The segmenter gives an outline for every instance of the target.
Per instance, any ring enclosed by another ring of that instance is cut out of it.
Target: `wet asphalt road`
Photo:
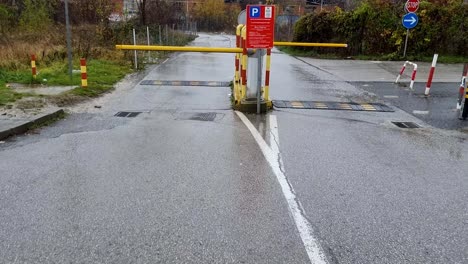
[[[0,259],[6,263],[287,263],[311,263],[292,215],[273,170],[246,126],[230,108],[228,87],[193,87],[142,85],[125,85],[112,94],[73,109],[67,119],[29,135],[13,138],[0,147]],[[413,104],[382,97],[390,93],[402,96],[404,89],[390,84],[369,82],[347,82],[328,71],[280,53],[273,56],[271,97],[278,100],[308,100],[384,102],[396,107],[394,113],[286,109],[271,111],[268,116],[246,115],[269,145],[273,144],[270,114],[277,117],[279,150],[283,171],[312,230],[310,235],[318,241],[327,263],[468,263],[468,136],[455,127],[439,125],[412,113]],[[228,54],[185,53],[175,55],[146,74],[145,80],[231,81],[233,74],[233,56]],[[193,44],[199,46],[233,46],[232,36],[201,35]],[[412,121],[422,125],[420,129],[408,130],[397,128],[390,121]],[[142,111],[136,118],[114,117],[117,111]],[[214,117],[213,121],[192,120],[201,113]]]

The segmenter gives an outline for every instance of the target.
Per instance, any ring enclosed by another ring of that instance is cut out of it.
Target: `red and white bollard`
[[[417,70],[417,66],[418,68],[417,64],[413,63],[409,63],[412,64],[414,66],[412,75],[410,85],[410,89],[413,89],[414,84],[416,76]]]
[[[429,74],[428,80],[426,86],[425,95],[428,96],[429,94],[432,82],[438,57],[438,54],[434,54],[434,55],[431,67]]]
[[[406,61],[403,65],[403,66],[399,74],[396,79],[395,83],[398,83],[400,78],[401,78],[401,76],[404,72],[406,68],[406,64],[410,61]]]
[[[402,74],[403,74],[407,64],[413,65],[413,70],[410,85],[410,89],[413,89],[414,84],[416,76],[417,70],[417,64],[407,61],[406,61],[403,66],[395,82],[396,83],[398,83],[400,79]]]
[[[461,108],[461,102],[462,102],[465,91],[465,88],[466,78],[464,75],[461,80],[461,83],[459,89],[459,94],[457,104],[457,109],[460,110]]]
[[[461,108],[461,104],[465,95],[465,87],[468,76],[468,63],[464,65],[463,73],[462,74],[461,83],[459,87],[459,94],[457,104],[457,109],[460,110]]]

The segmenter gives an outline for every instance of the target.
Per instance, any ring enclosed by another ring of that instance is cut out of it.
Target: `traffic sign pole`
[[[406,57],[407,44],[409,36],[409,29],[411,29],[415,27],[417,25],[419,20],[418,16],[414,13],[408,13],[402,17],[402,24],[407,30],[406,38],[405,41],[404,52],[403,56]]]
[[[403,57],[405,58],[406,56],[407,46],[409,34],[409,29],[407,29],[406,37],[405,41],[404,52]]]

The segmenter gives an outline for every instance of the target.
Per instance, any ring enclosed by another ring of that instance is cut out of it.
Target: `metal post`
[[[158,25],[159,40],[159,44],[162,45],[162,34],[161,25]]]
[[[69,17],[68,0],[66,0],[64,2],[65,6],[65,10],[66,30],[66,38],[67,46],[68,64],[69,68],[68,71],[70,79],[71,81],[72,79],[72,73],[73,69],[72,60],[72,56],[71,37],[71,31],[70,26]]]
[[[137,57],[137,50],[135,50],[134,53],[134,60],[135,70],[136,70],[138,66]],[[136,46],[136,33],[134,28],[133,30],[133,36],[134,46]]]
[[[173,23],[172,28],[172,33],[171,31],[172,38],[172,42],[171,40],[172,45],[175,45],[175,31],[174,33],[175,29],[175,25]]]
[[[168,31],[169,32],[167,23],[165,26],[165,44],[167,45],[169,42],[169,35]]]
[[[150,39],[149,28],[147,25],[147,43],[149,47],[150,45]],[[151,57],[150,53],[152,52],[148,51],[148,64],[150,61],[150,57]]]
[[[257,65],[258,69],[257,74],[257,114],[260,114],[261,110],[261,100],[262,80],[262,70],[263,54],[263,50],[261,49],[257,49]]]
[[[406,55],[407,45],[409,33],[409,29],[407,29],[406,37],[405,41],[404,52],[403,56],[405,59]]]

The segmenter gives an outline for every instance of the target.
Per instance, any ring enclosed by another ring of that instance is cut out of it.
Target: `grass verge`
[[[0,71],[0,106],[8,104],[25,97],[37,96],[38,95],[17,93],[12,89],[7,87],[6,83],[37,84],[41,84],[51,86],[59,86],[63,85],[70,86],[77,86],[76,88],[62,94],[54,96],[41,96],[60,106],[64,106],[85,100],[87,98],[91,98],[96,97],[113,89],[113,85],[120,80],[127,74],[133,71],[129,62],[102,60],[91,60],[87,62],[88,84],[88,88],[81,88],[81,79],[79,71],[74,71],[71,79],[68,73],[68,66],[66,62],[57,62],[47,66],[38,66],[39,72],[36,80],[33,79],[29,70],[4,71]],[[79,61],[74,63],[75,68],[79,68]]]

